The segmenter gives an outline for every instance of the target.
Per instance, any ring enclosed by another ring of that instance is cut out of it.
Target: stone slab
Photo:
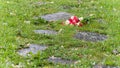
[[[18,54],[22,56],[27,56],[30,52],[34,54],[37,54],[38,51],[41,51],[46,49],[47,47],[48,46],[34,44],[30,44],[27,48],[25,48],[18,50]]]
[[[48,61],[53,63],[57,64],[61,63],[59,64],[72,64],[76,62],[72,60],[61,59],[63,58],[57,57],[51,56],[53,57],[49,57],[48,60]]]
[[[47,21],[52,21],[65,20],[69,19],[72,15],[70,13],[64,12],[56,12],[58,13],[49,14],[41,16],[41,18]]]
[[[50,35],[56,35],[58,33],[56,31],[50,30],[35,30],[33,31],[37,34],[41,34]]]
[[[90,32],[80,32],[76,33],[74,37],[77,39],[83,40],[87,41],[94,42],[102,41],[107,39],[107,36],[102,34]]]

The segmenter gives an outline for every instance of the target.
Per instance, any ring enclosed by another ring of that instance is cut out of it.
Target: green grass
[[[0,68],[13,68],[16,66],[23,66],[23,68],[36,68],[40,67],[53,68],[55,67],[60,68],[89,68],[93,66],[95,64],[99,64],[115,66],[120,66],[120,57],[117,55],[112,54],[112,50],[118,48],[119,48],[120,42],[120,18],[119,20],[120,12],[119,10],[120,8],[119,0],[82,0],[82,4],[78,4],[76,0],[49,0],[54,2],[54,4],[50,4],[39,6],[32,3],[34,3],[43,0],[0,0]],[[79,17],[87,17],[91,14],[94,14],[94,17],[98,19],[103,19],[104,21],[103,23],[99,23],[95,20],[92,20],[91,23],[86,25],[82,27],[64,26],[63,26],[59,23],[62,21],[58,21],[50,24],[40,20],[35,20],[34,21],[33,17],[45,14],[59,12],[57,11],[62,11],[69,12],[69,13],[77,15]],[[108,35],[108,39],[106,41],[93,43],[74,39],[73,36],[76,31],[88,31],[102,33]],[[17,54],[17,51],[19,47],[20,49],[20,45],[24,45],[28,43],[43,44],[49,45],[49,49],[46,50],[30,57],[22,57]],[[52,55],[68,59],[79,60],[80,62],[76,64],[72,65],[68,65],[54,64],[47,61],[45,59]],[[37,35],[33,33],[33,29],[34,31],[36,29],[50,29],[58,31],[61,29],[63,29],[62,33],[58,35],[54,36]],[[59,6],[68,6],[67,10]],[[25,23],[25,21],[30,21],[30,25],[29,23]],[[44,0],[44,1],[48,1],[49,2],[48,0]],[[72,9],[70,8],[68,7],[72,7]],[[37,25],[35,22],[37,21]]]

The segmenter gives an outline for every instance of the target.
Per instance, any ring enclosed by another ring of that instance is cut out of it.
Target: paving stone
[[[41,51],[46,49],[47,47],[48,46],[34,44],[30,44],[27,48],[25,48],[18,50],[18,54],[22,56],[27,56],[30,52],[34,54],[37,54],[38,51]]]
[[[60,63],[61,64],[72,64],[76,62],[77,61],[63,59],[59,57],[57,57],[51,56],[53,57],[49,57],[48,60],[48,61],[56,64]]]
[[[117,66],[110,66],[100,65],[96,65],[92,68],[120,68]]]
[[[74,37],[77,39],[88,41],[95,42],[102,41],[107,39],[107,37],[108,36],[97,33],[89,32],[79,32],[77,33],[76,33]]]
[[[50,35],[56,35],[58,33],[56,31],[50,30],[35,30],[33,31],[37,34],[41,34]]]
[[[65,20],[69,19],[72,15],[70,13],[64,12],[59,12],[57,13],[49,14],[41,16],[41,18],[47,21],[52,21]]]

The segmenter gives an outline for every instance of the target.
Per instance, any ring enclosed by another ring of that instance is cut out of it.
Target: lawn
[[[115,66],[120,66],[120,54],[115,54],[114,55],[113,50],[117,49],[119,53],[120,51],[120,27],[120,18],[119,20],[120,13],[119,8],[120,10],[120,3],[119,5],[120,0],[81,0],[80,4],[75,0],[0,0],[0,52],[0,68],[37,68],[41,67],[46,68],[90,68],[98,64],[102,65]],[[75,15],[79,17],[87,17],[91,15],[96,19],[91,19],[89,24],[84,25],[83,27],[65,26],[61,25],[62,21],[58,21],[49,23],[44,21],[40,19],[33,19],[36,17],[47,14],[58,12],[62,11],[70,13]],[[75,31],[84,31],[95,32],[107,35],[108,36],[107,40],[99,42],[90,42],[79,40],[72,38],[73,34],[77,32]],[[26,44],[31,44],[44,44],[48,46],[49,46],[49,48],[42,52],[40,52],[34,55],[32,53],[32,56],[24,57],[21,56],[17,54],[18,49],[26,47]],[[79,62],[75,64],[69,65],[55,64],[47,61],[46,59],[51,56],[55,56],[60,57],[67,59],[78,60]],[[61,34],[55,35],[56,36],[51,36],[36,34],[32,31],[37,29],[49,29],[59,31],[61,28],[62,30]],[[47,2],[54,2],[54,3],[43,5],[39,5],[35,3],[40,2],[40,1]]]

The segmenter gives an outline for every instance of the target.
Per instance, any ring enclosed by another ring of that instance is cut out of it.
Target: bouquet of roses
[[[88,18],[84,18],[82,17],[78,18],[77,16],[71,16],[69,19],[64,22],[61,23],[64,25],[72,25],[81,27],[86,24],[89,23],[90,19],[88,16]]]

